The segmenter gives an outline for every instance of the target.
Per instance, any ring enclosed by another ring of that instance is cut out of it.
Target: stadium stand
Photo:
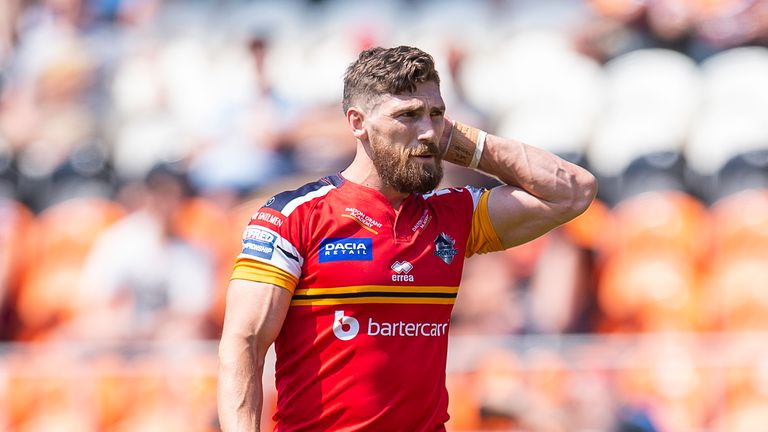
[[[255,209],[274,193],[343,167],[355,151],[338,107],[343,69],[359,50],[375,45],[413,44],[434,53],[449,114],[500,134],[520,138],[592,169],[600,178],[600,196],[583,216],[537,240],[514,249],[469,260],[453,317],[448,379],[452,431],[541,431],[570,430],[754,432],[768,424],[768,295],[768,1],[483,0],[478,2],[421,0],[354,2],[350,0],[226,1],[0,1],[0,431],[216,431],[216,341],[222,324],[224,289],[244,226]],[[449,166],[445,185],[493,185],[495,180]],[[271,431],[276,398],[268,369],[263,427]],[[179,182],[146,182],[161,172]]]

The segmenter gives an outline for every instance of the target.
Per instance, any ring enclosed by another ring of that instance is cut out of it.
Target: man
[[[403,46],[389,49],[375,48],[362,52],[345,73],[343,109],[358,146],[355,159],[344,171],[271,198],[253,217],[243,236],[243,253],[238,257],[228,290],[225,320],[220,346],[219,411],[223,431],[257,431],[262,407],[261,376],[267,347],[276,343],[277,430],[442,431],[448,418],[445,379],[448,327],[465,256],[508,248],[533,239],[584,212],[596,193],[595,179],[588,172],[549,153],[513,140],[500,138],[444,117],[445,110],[432,57],[418,49]],[[442,160],[478,169],[497,177],[506,184],[487,191],[470,188],[449,188],[430,193],[442,179]]]

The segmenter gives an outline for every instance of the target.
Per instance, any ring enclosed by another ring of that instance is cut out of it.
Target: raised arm
[[[597,187],[595,177],[586,170],[562,159],[551,153],[515,140],[491,135],[460,123],[446,120],[445,132],[442,138],[445,161],[474,168],[496,177],[506,184],[493,189],[489,198],[488,207],[492,224],[505,249],[527,242],[572,219],[585,211],[596,195]]]
[[[266,352],[279,333],[288,310],[292,294],[288,290],[272,285],[236,279],[230,282],[227,293],[225,316],[219,350],[218,403],[218,413],[222,431],[259,431],[263,399],[262,376]]]

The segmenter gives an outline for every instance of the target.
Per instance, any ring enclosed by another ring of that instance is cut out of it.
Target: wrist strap
[[[448,141],[444,150],[442,153],[441,158],[445,159],[445,157],[448,153],[449,149],[451,146],[452,141],[455,128],[455,120],[450,120],[451,124],[451,129],[449,135]]]
[[[487,131],[479,130],[475,149],[473,157],[468,167],[475,170],[478,166],[482,155],[487,135]]]

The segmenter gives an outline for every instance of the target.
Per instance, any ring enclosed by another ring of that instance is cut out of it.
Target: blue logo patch
[[[274,245],[277,238],[275,235],[267,231],[256,226],[249,226],[246,230],[243,237],[243,249],[242,253],[266,259],[271,259],[274,251]]]
[[[319,263],[339,261],[373,261],[373,255],[372,238],[326,238],[321,241],[319,253]]]
[[[250,239],[246,239],[243,243],[243,253],[246,254],[266,259],[271,259],[273,254],[274,250],[273,244],[266,242]]]

